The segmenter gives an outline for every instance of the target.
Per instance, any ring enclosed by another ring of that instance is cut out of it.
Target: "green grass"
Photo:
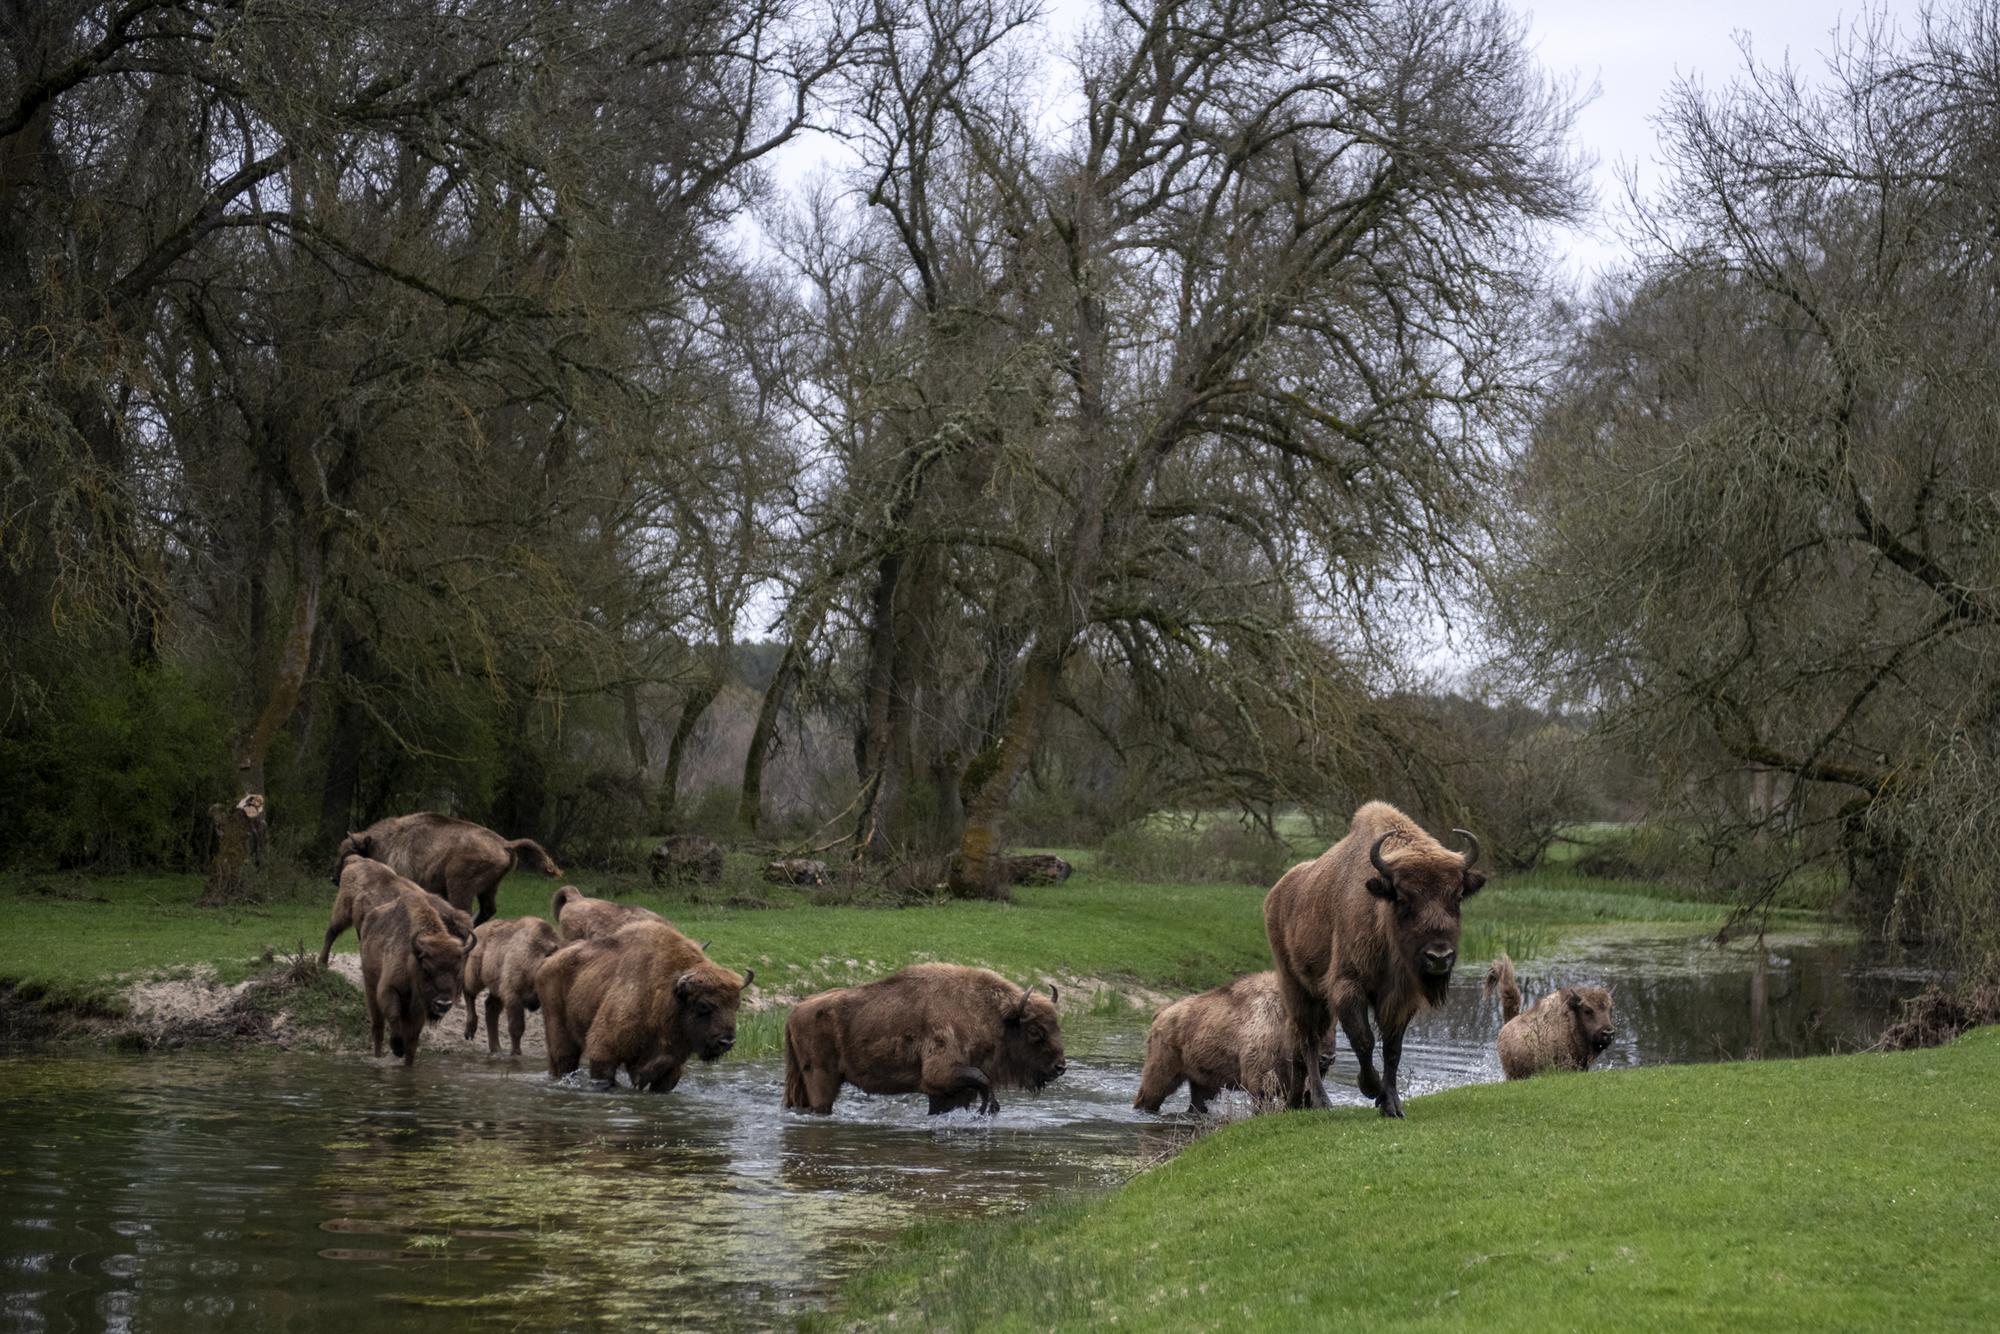
[[[656,908],[709,947],[710,956],[729,967],[757,969],[757,987],[788,996],[883,975],[913,961],[941,960],[990,966],[1012,977],[1090,977],[1172,993],[1197,990],[1269,964],[1261,917],[1264,885],[1139,883],[1096,870],[1087,854],[1070,854],[1080,870],[1064,885],[1019,888],[1014,903],[953,902],[901,908],[813,904],[804,891],[760,885],[750,858],[734,858],[724,884],[699,893],[655,893],[641,877],[575,877],[584,889]],[[123,980],[207,968],[227,983],[261,970],[266,952],[318,951],[333,889],[306,876],[274,903],[228,910],[196,907],[202,883],[196,875],[87,878],[17,874],[0,877],[9,926],[0,936],[0,979],[52,1002],[113,1008]],[[1461,955],[1471,962],[1506,947],[1517,958],[1534,957],[1574,932],[1609,923],[1704,925],[1721,919],[1717,907],[1662,898],[1659,887],[1590,882],[1560,873],[1496,883],[1467,904]],[[502,882],[499,909],[502,916],[546,913],[551,882],[519,873]],[[739,1040],[747,1054],[764,1049],[754,1032]],[[355,949],[351,934],[338,947]]]
[[[918,1329],[1204,1328],[1225,1329],[1995,1329],[2000,1320],[1990,1261],[2000,1234],[2000,1147],[1992,1112],[2000,1103],[2000,1030],[1981,1030],[1942,1050],[1787,1061],[1620,1070],[1463,1088],[1413,1101],[1400,1124],[1359,1109],[1265,1117],[1229,1126],[1112,1194],[1041,1208],[1014,1220],[927,1228],[906,1235],[887,1265],[861,1276],[820,1326],[899,1324]]]

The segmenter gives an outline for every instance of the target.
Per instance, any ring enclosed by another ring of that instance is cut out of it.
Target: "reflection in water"
[[[1113,1183],[1178,1144],[1192,1120],[1148,1118],[1129,1109],[1144,1040],[1136,1028],[1077,1040],[1069,1073],[1043,1094],[1005,1093],[1000,1118],[926,1117],[921,1099],[844,1095],[832,1119],[781,1112],[778,1062],[729,1062],[695,1071],[671,1097],[589,1094],[453,1044],[409,1070],[352,1056],[288,1053],[0,1058],[0,1323],[19,1329],[323,1328],[381,1319],[386,1306],[435,1328],[488,1327],[496,1314],[530,1327],[771,1325],[814,1303],[910,1220],[1018,1207],[1052,1193]],[[1620,1035],[1607,1065],[1830,1050],[1864,1044],[1919,981],[1859,965],[1843,947],[1772,940],[1759,1021],[1753,1019],[1754,954],[1684,940],[1603,942],[1522,972],[1530,996],[1562,982],[1613,983]],[[1468,969],[1445,1008],[1414,1025],[1404,1051],[1403,1086],[1411,1094],[1500,1077],[1492,1042],[1499,1018]],[[1345,1045],[1329,1081],[1335,1098],[1361,1103]]]

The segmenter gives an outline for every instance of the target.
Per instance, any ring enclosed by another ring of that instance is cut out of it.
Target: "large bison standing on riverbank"
[[[990,970],[946,964],[926,964],[909,967],[877,982],[818,993],[795,1006],[786,1023],[784,1107],[828,1114],[844,1082],[872,1094],[920,1092],[928,1096],[932,1115],[976,1104],[983,1115],[999,1111],[996,1086],[1041,1088],[1066,1070],[1054,987],[1046,999]]]
[[[543,1011],[550,1073],[559,1079],[587,1063],[591,1079],[602,1089],[610,1088],[621,1065],[627,1070],[636,1089],[668,1093],[676,1086],[691,1055],[712,1063],[733,1047],[740,993],[754,979],[754,969],[739,975],[711,962],[696,943],[662,923],[640,921],[601,938],[572,942],[549,956],[535,974],[535,985]]]
[[[350,832],[337,850],[336,869],[347,855],[359,855],[381,861],[463,911],[470,912],[477,902],[476,925],[494,915],[498,882],[517,864],[525,864],[556,880],[563,874],[548,853],[532,839],[506,839],[488,828],[466,820],[427,811],[381,819],[360,832]]]
[[[1318,1052],[1336,1017],[1360,1064],[1359,1088],[1389,1117],[1404,1115],[1396,1082],[1405,1028],[1421,1009],[1441,1003],[1448,988],[1460,934],[1460,904],[1483,886],[1484,876],[1473,869],[1479,857],[1479,841],[1465,830],[1453,830],[1471,845],[1463,855],[1446,848],[1395,807],[1376,800],[1360,807],[1346,836],[1313,861],[1295,866],[1279,879],[1264,902],[1265,923],[1293,1036],[1286,1100],[1293,1106],[1330,1106],[1317,1062],[1303,1057]],[[1383,1070],[1379,1079],[1374,1066],[1370,1009],[1382,1028]]]

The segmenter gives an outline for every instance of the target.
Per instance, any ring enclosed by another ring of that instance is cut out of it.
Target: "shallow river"
[[[694,1068],[674,1095],[591,1094],[459,1042],[451,1021],[432,1032],[414,1071],[352,1055],[277,1051],[177,1056],[0,1054],[0,1330],[359,1329],[403,1318],[429,1329],[767,1327],[815,1304],[912,1220],[1016,1208],[1053,1193],[1114,1184],[1185,1136],[1189,1117],[1148,1118],[1130,1110],[1144,1034],[1122,1029],[1071,1040],[1069,1074],[1041,1095],[1003,1092],[1000,1117],[926,1117],[921,1098],[866,1098],[847,1091],[830,1119],[780,1112],[781,1069],[774,1059]],[[1808,944],[1775,948],[1760,980],[1749,956],[1686,940],[1601,942],[1523,973],[1531,997],[1555,980],[1614,983],[1619,1037],[1606,1062],[1632,1064],[1846,1049],[1867,1041],[1918,982],[1866,964],[1844,947]],[[1403,1056],[1406,1094],[1498,1078],[1495,1010],[1479,1000],[1476,974],[1461,978],[1445,1008],[1414,1025]],[[1333,1092],[1357,1103],[1352,1057],[1342,1048]]]

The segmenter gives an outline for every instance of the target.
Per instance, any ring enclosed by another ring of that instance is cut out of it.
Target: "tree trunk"
[[[671,738],[658,800],[660,822],[663,834],[676,832],[676,817],[681,773],[686,753],[699,722],[718,695],[726,679],[726,656],[711,666],[707,674],[693,685],[684,700],[678,721]]]
[[[338,639],[339,666],[346,681],[338,692],[330,725],[327,764],[323,783],[319,824],[319,844],[326,848],[336,848],[342,838],[358,824],[356,805],[360,790],[364,742],[369,720],[355,696],[366,661],[367,643],[343,622]]]
[[[1004,875],[1004,821],[1012,791],[1037,746],[1056,699],[1057,687],[1074,639],[1064,636],[1060,642],[1042,641],[1030,652],[1021,682],[1010,703],[1003,730],[995,743],[973,760],[960,783],[966,811],[958,849],[950,865],[947,885],[953,897],[999,899],[1011,897]]]
[[[312,643],[319,621],[324,559],[318,535],[302,531],[296,537],[292,604],[284,637],[262,707],[238,740],[235,756],[240,800],[255,795],[262,804],[266,788],[265,764],[271,745],[298,706],[310,665]],[[209,903],[239,901],[256,896],[260,888],[252,854],[260,850],[246,821],[241,819],[227,820],[203,897]]]
[[[746,757],[736,823],[744,833],[754,835],[760,826],[764,774],[775,745],[778,718],[790,690],[804,670],[807,646],[823,620],[831,600],[830,590],[815,597],[796,620],[774,676],[765,691]]]
[[[878,821],[890,755],[890,713],[896,673],[896,596],[905,560],[900,552],[892,552],[881,559],[872,596],[868,653],[863,680],[863,705],[855,739],[856,776],[863,785],[852,836],[857,857],[885,845]]]

